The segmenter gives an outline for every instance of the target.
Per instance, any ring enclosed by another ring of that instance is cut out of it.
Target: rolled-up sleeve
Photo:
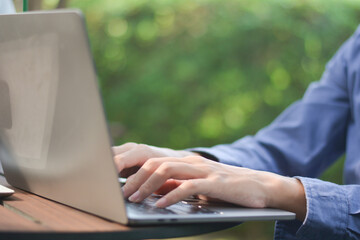
[[[307,202],[307,214],[305,220],[296,233],[298,239],[316,240],[321,239],[335,240],[342,239],[360,239],[360,185],[340,185],[312,178],[297,177],[302,183],[305,190]]]

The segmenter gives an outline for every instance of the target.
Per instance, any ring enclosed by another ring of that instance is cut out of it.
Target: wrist
[[[305,192],[304,188],[302,184],[298,179],[294,178],[286,177],[274,174],[272,174],[269,186],[268,191],[267,207],[282,209],[296,213],[296,218],[301,221],[305,220],[306,212],[306,203]]]

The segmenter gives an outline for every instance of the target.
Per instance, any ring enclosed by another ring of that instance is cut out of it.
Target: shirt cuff
[[[301,177],[297,176],[296,178],[301,181],[305,189],[307,209],[306,217],[303,223],[295,235],[300,239],[314,240],[319,239],[342,239],[346,232],[349,211],[348,210],[348,201],[346,192],[338,185],[333,183],[322,181],[317,179]]]

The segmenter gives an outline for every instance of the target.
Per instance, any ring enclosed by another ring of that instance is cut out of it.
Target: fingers
[[[127,152],[135,148],[138,144],[130,142],[119,146],[116,146],[112,147],[112,148],[114,155],[114,161],[118,172],[120,172],[126,168],[125,165],[126,165],[125,161],[123,160],[125,156],[127,156],[126,152]],[[128,165],[131,163],[126,164]]]
[[[144,144],[131,143],[127,143],[117,147],[113,147],[114,159],[118,172],[120,172],[127,168],[130,168],[136,166],[141,167],[148,159],[158,157],[165,157],[164,153],[158,148]]]
[[[192,164],[189,164],[189,159],[163,158],[157,159],[152,159],[146,162],[143,166],[139,171],[128,179],[127,182],[123,188],[123,190],[125,197],[130,196],[129,200],[137,202],[141,201],[147,197],[158,189],[169,179],[183,180],[195,178],[202,178],[206,176],[206,172]]]
[[[114,147],[112,149],[114,153],[114,159],[118,172],[122,172],[125,169],[130,168],[136,166],[141,167],[149,158],[170,157],[175,157],[198,156],[195,154],[190,152],[184,151],[178,151],[166,148],[161,148],[148,145],[144,144],[140,144],[129,142],[131,143],[126,143],[120,146]]]
[[[162,195],[164,195],[168,193],[179,186],[183,183],[183,180],[180,180],[170,179],[166,181],[160,188],[155,191],[155,194]]]
[[[126,146],[125,147],[126,143],[123,147],[123,145],[119,147],[120,149],[114,151],[120,152],[122,152],[116,155],[115,155],[114,159],[118,172],[120,172],[125,169],[128,168],[136,166],[141,166],[147,160],[153,156],[151,152],[151,148],[146,146],[147,145],[135,144],[136,145],[130,144]]]
[[[208,183],[206,180],[202,179],[192,179],[184,182],[179,186],[167,194],[157,201],[155,205],[160,208],[164,208],[176,203],[184,199],[196,194],[207,194],[208,190]]]
[[[118,172],[120,172],[125,169],[128,168],[136,166],[139,166],[143,159],[141,153],[133,149],[132,149],[128,151],[117,155],[114,158],[115,164]]]
[[[143,167],[138,170],[138,172],[128,178],[126,183],[122,188],[124,196],[126,198],[134,194],[136,190],[138,190],[141,185],[150,177],[155,167],[147,162]],[[131,197],[133,198],[131,199],[129,198],[130,201],[135,201],[135,197],[137,199],[136,195]]]

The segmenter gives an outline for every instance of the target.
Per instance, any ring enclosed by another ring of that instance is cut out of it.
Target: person
[[[130,201],[139,202],[154,192],[159,192],[165,195],[155,204],[159,207],[163,208],[191,195],[199,195],[200,198],[215,199],[255,208],[272,207],[296,212],[296,221],[277,221],[275,229],[275,239],[360,239],[360,29],[360,25],[353,35],[345,42],[328,63],[320,81],[310,84],[302,99],[290,106],[268,126],[262,129],[255,136],[247,136],[229,144],[222,144],[208,148],[195,148],[184,150],[175,150],[134,143],[127,143],[113,148],[115,161],[118,171],[128,177],[127,182],[123,187],[124,194]],[[315,178],[345,153],[346,157],[344,172],[345,185],[339,185]]]

